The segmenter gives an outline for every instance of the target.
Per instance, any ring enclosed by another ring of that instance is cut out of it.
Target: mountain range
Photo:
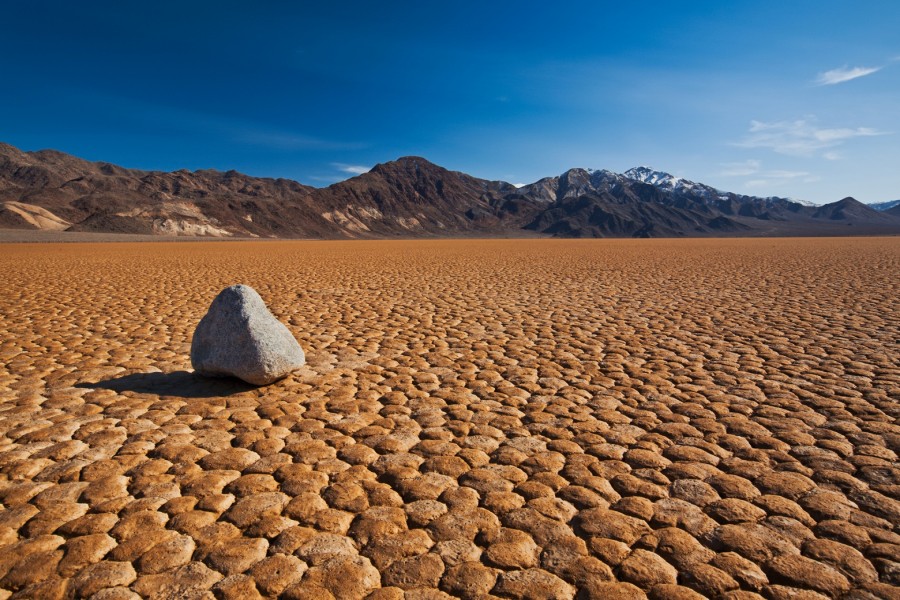
[[[291,180],[253,177],[233,171],[208,170],[163,172],[128,169],[105,162],[91,162],[54,150],[26,152],[0,142],[0,228],[226,237],[302,238],[458,237],[481,236],[635,237],[841,235],[900,235],[900,203],[880,212],[850,197],[824,206],[812,206],[785,198],[748,196],[724,191],[642,166],[622,173],[578,168],[519,187],[506,182],[485,180],[442,168],[420,157],[407,157],[374,166],[369,172],[324,188],[314,188]]]

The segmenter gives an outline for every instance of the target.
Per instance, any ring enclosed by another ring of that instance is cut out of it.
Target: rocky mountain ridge
[[[208,170],[163,172],[128,169],[104,162],[91,162],[53,150],[26,152],[0,143],[0,228],[223,237],[302,238],[517,236],[600,237],[641,237],[900,234],[900,215],[893,209],[881,213],[851,198],[816,208],[785,198],[738,195],[640,166],[620,174],[605,170],[576,169],[517,188],[508,182],[484,180],[437,166],[420,157],[405,157],[375,166],[371,171],[324,188],[314,188],[291,180],[253,177],[233,171]]]

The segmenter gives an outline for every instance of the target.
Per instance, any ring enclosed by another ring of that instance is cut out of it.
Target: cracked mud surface
[[[0,598],[442,598],[896,598],[900,579],[900,425],[900,239],[319,242],[0,245],[0,558]],[[307,350],[308,366],[281,382],[262,388],[193,376],[188,357],[191,333],[219,289],[237,282],[252,285]]]

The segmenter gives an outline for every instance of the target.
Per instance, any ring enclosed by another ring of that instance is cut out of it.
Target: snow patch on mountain
[[[895,206],[900,205],[900,200],[889,201],[876,203],[870,203],[869,206],[874,209],[880,211],[885,211],[890,209]]]
[[[646,166],[640,166],[625,171],[622,175],[629,179],[681,194],[690,194],[701,198],[708,203],[727,201],[736,198],[754,198],[750,196],[723,191],[708,185],[691,181],[662,171],[658,171]],[[785,201],[806,206],[816,207],[820,205],[808,201],[789,198],[773,197],[759,198],[769,204],[774,204]]]

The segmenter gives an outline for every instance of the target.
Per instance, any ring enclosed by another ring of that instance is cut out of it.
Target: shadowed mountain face
[[[32,229],[224,237],[315,238],[502,236],[635,237],[900,234],[900,215],[896,209],[879,212],[850,198],[821,207],[811,207],[783,198],[761,198],[734,194],[641,167],[619,174],[604,170],[573,169],[517,189],[509,183],[484,180],[447,170],[418,157],[407,157],[375,166],[370,172],[325,188],[314,188],[286,179],[256,178],[232,171],[222,172],[212,170],[163,172],[127,169],[106,163],[93,163],[56,151],[25,152],[0,143],[0,228]]]

